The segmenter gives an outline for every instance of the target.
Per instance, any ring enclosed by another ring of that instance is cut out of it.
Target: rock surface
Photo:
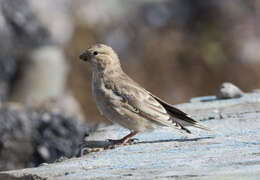
[[[213,130],[212,132],[207,132],[190,128],[193,132],[193,135],[180,134],[167,128],[159,129],[153,132],[139,134],[135,137],[139,139],[136,144],[103,151],[90,153],[79,158],[73,158],[60,162],[33,168],[12,171],[0,172],[0,179],[20,179],[24,178],[39,179],[120,179],[165,179],[169,178],[186,179],[257,179],[260,175],[260,125],[259,121],[260,115],[260,93],[248,94],[238,99],[204,102],[197,102],[178,105],[176,106],[189,113]],[[108,128],[110,132],[104,133],[109,137],[120,137],[128,132],[116,127],[114,128]],[[90,138],[95,139],[95,137]]]
[[[5,170],[16,169],[28,167],[34,167],[46,162],[53,162],[57,159],[63,156],[68,158],[74,156],[78,150],[79,145],[87,132],[86,126],[79,122],[79,120],[75,117],[58,110],[53,107],[49,110],[42,107],[38,108],[25,107],[20,104],[11,103],[0,106],[0,169]]]
[[[219,99],[225,99],[238,98],[243,96],[243,92],[236,86],[231,83],[227,82],[226,82],[222,84],[216,96],[218,100]]]

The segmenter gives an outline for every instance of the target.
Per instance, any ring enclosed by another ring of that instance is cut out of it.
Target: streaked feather
[[[122,99],[122,103],[123,103],[122,107],[127,109],[138,114],[143,117],[158,125],[172,127],[177,129],[182,130],[188,133],[192,133],[188,129],[183,126],[188,125],[197,127],[202,128],[196,121],[190,118],[183,112],[173,107],[167,103],[161,100],[149,92],[142,88],[130,78],[125,76],[122,76],[124,79],[110,86],[116,95],[120,96]]]

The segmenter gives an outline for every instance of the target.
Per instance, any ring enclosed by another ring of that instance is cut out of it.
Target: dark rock
[[[10,91],[10,82],[12,81],[16,71],[17,67],[17,62],[14,58],[6,56],[0,53],[0,104],[5,101],[6,101]],[[1,53],[1,49],[0,51]]]
[[[9,36],[5,38],[12,48],[10,51],[12,51],[16,54],[22,54],[30,50],[46,44],[50,44],[50,39],[49,34],[47,30],[37,18],[36,14],[30,6],[27,0],[22,0],[18,1],[14,0],[5,0],[1,2],[1,6],[3,17],[6,23],[3,27],[8,29]]]
[[[32,159],[33,149],[34,148],[32,142],[33,134],[35,133],[34,129],[37,125],[37,121],[33,121],[29,116],[28,112],[23,108],[19,106],[15,105],[11,105],[7,106],[2,106],[0,109],[0,145],[1,143],[0,152],[0,169],[2,170],[15,169],[27,167],[30,163]]]
[[[0,40],[0,80],[0,103],[5,101],[9,94],[13,82],[16,78],[18,68],[21,60],[27,53],[36,48],[43,45],[51,43],[51,40],[48,32],[45,28],[40,22],[37,18],[35,13],[29,5],[28,0],[2,0],[0,3]]]
[[[79,144],[85,133],[84,125],[80,125],[76,117],[66,115],[69,113],[55,112],[47,109],[22,107],[21,105],[8,104],[0,107],[0,170],[14,169],[35,166],[47,162],[53,162],[62,156],[68,157],[72,157],[76,151]],[[0,3],[0,93],[0,105],[11,99],[15,92],[31,91],[37,94],[36,90],[29,87],[34,83],[30,82],[24,86],[19,87],[21,81],[24,74],[29,72],[31,80],[39,71],[34,65],[31,69],[36,71],[29,71],[30,66],[29,57],[36,56],[39,58],[33,62],[39,62],[40,65],[45,64],[50,69],[48,62],[64,62],[63,53],[59,47],[54,48],[62,42],[58,39],[50,32],[53,27],[61,23],[53,23],[51,28],[47,24],[43,24],[40,14],[46,16],[46,10],[36,8],[36,4],[29,0],[1,0]],[[58,55],[58,59],[54,54],[54,58],[47,57],[52,51],[42,47],[54,47],[51,49],[57,49]],[[55,87],[63,90],[63,86],[54,82]],[[34,53],[40,51],[47,56],[43,57]],[[51,77],[59,77],[64,74],[60,73],[59,75],[55,74]],[[57,72],[62,68],[51,67]],[[43,85],[46,87],[51,88],[50,84]],[[43,80],[38,78],[38,82],[43,82]],[[23,93],[23,99],[28,98]],[[44,66],[39,67],[42,71]],[[35,87],[42,88],[38,85],[36,85]],[[64,75],[63,80],[67,77]],[[16,103],[17,99],[13,98]],[[28,94],[34,94],[29,92]]]
[[[38,165],[45,162],[50,163],[63,156],[68,157],[72,157],[77,153],[79,145],[83,140],[86,134],[86,127],[82,126],[74,117],[67,117],[60,113],[41,111],[43,112],[38,112],[37,116],[39,121],[39,125],[36,129],[37,135],[35,139],[35,148],[33,161],[37,163],[33,165]]]
[[[42,163],[50,163],[63,156],[68,157],[74,156],[78,150],[79,145],[82,141],[87,132],[86,128],[83,124],[79,123],[78,119],[72,116],[65,115],[65,113],[50,111],[51,110],[27,108],[17,104],[8,104],[0,107],[0,170],[6,170],[37,166]]]

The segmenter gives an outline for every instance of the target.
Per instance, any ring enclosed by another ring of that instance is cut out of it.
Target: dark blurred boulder
[[[45,162],[49,163],[54,161],[61,157],[72,157],[77,153],[79,145],[87,133],[87,128],[84,124],[80,123],[76,117],[61,112],[54,109],[52,110],[47,110],[46,108],[36,107],[34,108],[24,107],[18,104],[8,104],[0,107],[0,170],[7,170],[28,167],[33,167]]]
[[[14,49],[9,49],[17,53],[24,53],[25,50],[29,50],[38,46],[45,44],[50,43],[50,39],[49,34],[45,27],[41,23],[38,19],[35,13],[29,4],[27,0],[22,0],[18,1],[14,0],[5,0],[1,2],[1,9],[5,24],[1,27],[8,29],[7,33],[10,35],[5,38]]]
[[[10,90],[10,82],[14,76],[16,70],[17,64],[15,59],[14,58],[3,55],[0,52],[0,104],[6,100]],[[1,52],[1,47],[0,50]]]
[[[9,95],[18,91],[25,91],[29,88],[25,90],[17,86],[17,82],[21,82],[19,80],[24,78],[23,76],[25,73],[32,74],[28,69],[36,64],[44,65],[41,72],[45,70],[45,74],[54,65],[58,63],[62,65],[60,69],[63,70],[65,65],[65,56],[61,46],[68,42],[71,38],[74,26],[69,16],[68,9],[70,3],[66,0],[62,1],[55,1],[47,0],[40,3],[33,0],[0,0],[0,40],[1,38],[0,47],[0,103],[9,100]],[[63,74],[64,83],[66,80],[66,75]],[[36,80],[42,83],[42,77]],[[61,77],[58,75],[52,75],[52,77]],[[38,73],[37,76],[33,75],[35,78],[42,74]],[[32,91],[36,92],[37,90],[33,89]],[[54,88],[47,85],[46,87]],[[36,57],[36,54],[41,55]],[[44,52],[45,57],[42,56]],[[49,62],[55,62],[52,64]],[[22,102],[18,100],[17,102]]]
[[[19,62],[29,51],[45,44],[51,43],[48,31],[45,28],[38,20],[35,13],[29,5],[27,0],[22,0],[18,1],[14,0],[2,0],[0,3],[0,61],[0,102],[6,100],[9,93],[12,80],[14,80],[17,69]]]
[[[35,128],[39,122],[35,121],[32,121],[27,111],[23,108],[18,105],[14,105],[2,106],[0,109],[0,170],[15,169],[19,168],[28,167],[32,159],[33,149],[34,148],[32,142],[33,134],[35,134]]]

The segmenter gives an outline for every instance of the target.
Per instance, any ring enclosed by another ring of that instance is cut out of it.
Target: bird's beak
[[[80,59],[84,61],[89,61],[90,59],[90,54],[88,50],[87,50],[79,56]]]

